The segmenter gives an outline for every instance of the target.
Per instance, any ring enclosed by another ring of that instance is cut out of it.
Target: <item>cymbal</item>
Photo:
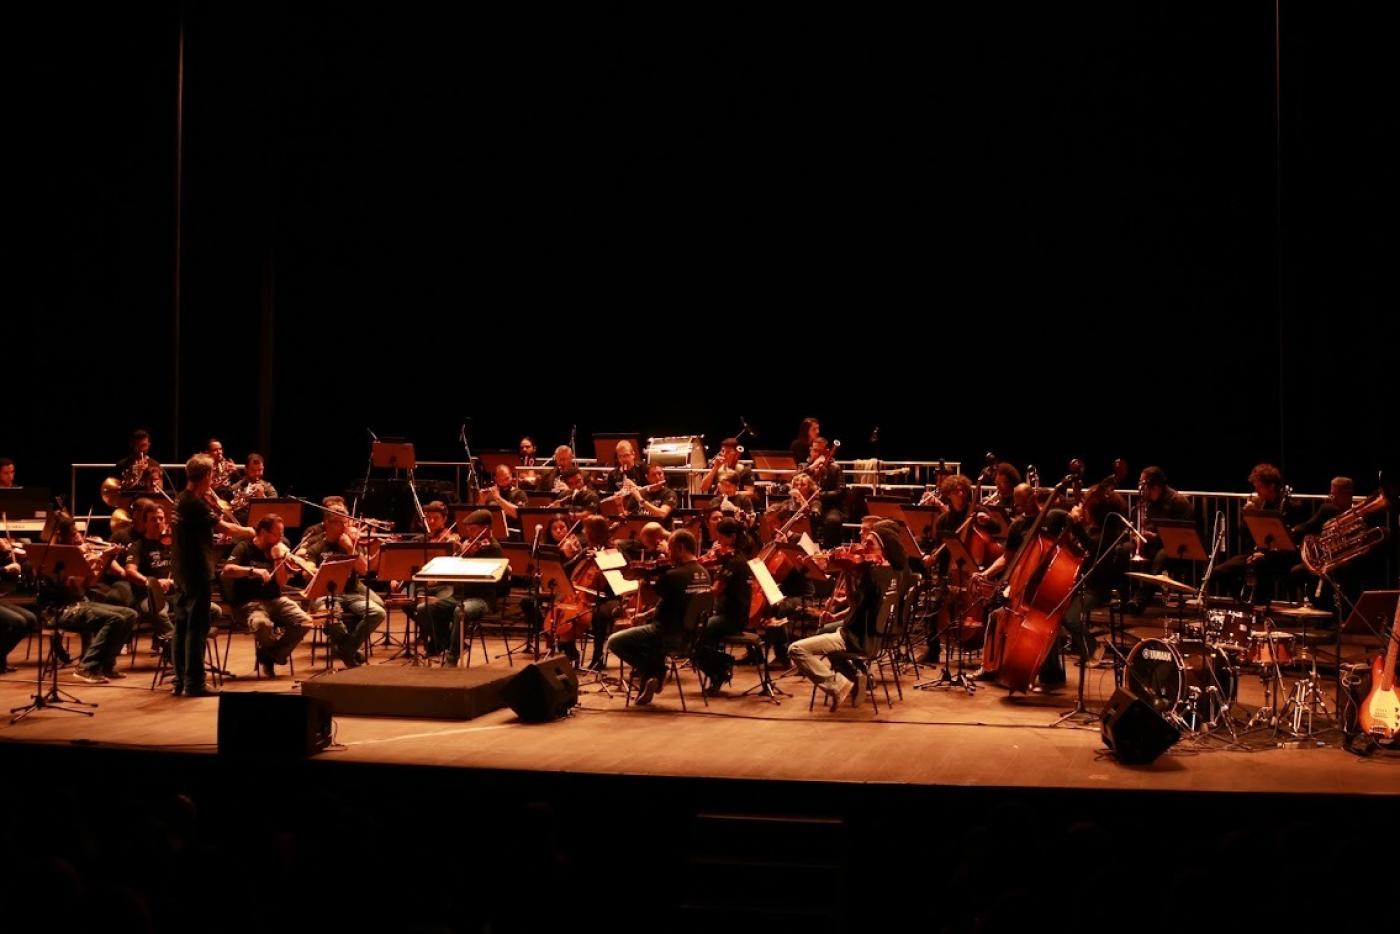
[[[1271,603],[1270,608],[1271,615],[1278,617],[1301,619],[1317,619],[1332,618],[1334,614],[1330,612],[1322,610],[1309,606],[1294,606],[1287,604]]]
[[[1197,588],[1174,579],[1166,575],[1157,575],[1139,572],[1127,572],[1126,577],[1146,583],[1151,583],[1168,590],[1183,593],[1197,593]]]

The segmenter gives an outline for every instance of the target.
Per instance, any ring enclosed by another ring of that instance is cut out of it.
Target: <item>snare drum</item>
[[[1291,633],[1277,631],[1251,630],[1249,634],[1249,646],[1245,659],[1251,664],[1265,666],[1291,664],[1295,658],[1294,646],[1296,636]]]

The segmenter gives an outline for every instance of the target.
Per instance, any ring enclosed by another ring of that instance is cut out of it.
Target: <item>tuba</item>
[[[1384,495],[1379,494],[1371,499],[1342,513],[1325,523],[1320,534],[1304,536],[1300,550],[1303,563],[1313,573],[1322,576],[1367,554],[1384,541],[1386,534],[1384,528],[1367,526],[1366,516],[1384,508],[1386,503]]]

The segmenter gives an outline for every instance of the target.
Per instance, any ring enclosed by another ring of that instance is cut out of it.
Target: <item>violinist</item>
[[[942,599],[947,606],[951,553],[946,549],[938,549],[938,544],[945,537],[958,533],[963,527],[971,513],[972,485],[970,480],[962,474],[952,474],[945,477],[940,485],[940,494],[946,508],[934,521],[932,531],[932,542],[934,546],[922,561],[932,571],[936,573],[942,587]],[[936,664],[941,656],[941,644],[938,637],[938,627],[930,625],[927,634],[926,651],[919,661],[924,664]],[[976,568],[960,569],[969,573],[976,572]]]
[[[39,631],[39,618],[28,608],[0,600],[0,674],[10,671],[7,661],[8,655],[28,634]],[[19,544],[0,537],[0,581],[18,580],[24,572],[22,561],[22,550]]]
[[[324,522],[319,522],[307,527],[303,530],[297,551],[299,552],[316,544],[324,537]],[[323,516],[325,511],[334,509],[348,514],[348,507],[344,497],[337,495],[332,495],[322,498],[321,503]]]
[[[549,540],[547,544],[557,549],[561,559],[566,566],[582,553],[583,547],[578,535],[573,531],[573,526],[565,514],[556,514],[551,518],[548,529]]]
[[[297,557],[317,566],[328,562],[354,561],[353,571],[341,592],[318,598],[312,611],[325,611],[334,603],[337,621],[324,627],[324,632],[331,649],[348,668],[365,663],[365,658],[359,650],[371,633],[384,624],[387,612],[379,595],[365,586],[360,577],[368,573],[368,560],[359,551],[360,529],[351,524],[347,513],[341,508],[331,507],[323,512],[323,533],[313,544],[303,542],[296,550]]]
[[[256,499],[275,498],[278,494],[276,488],[265,479],[265,462],[263,456],[257,453],[248,454],[243,477],[233,486],[231,504],[238,519],[246,523],[248,517],[250,500]]]
[[[1014,558],[1016,553],[1024,542],[1025,534],[1039,512],[1039,504],[1030,485],[1026,483],[1019,483],[1013,491],[1011,499],[1014,509],[1014,514],[1010,524],[1003,552],[987,567],[975,575],[991,580],[997,580]]]
[[[731,679],[735,659],[722,648],[722,639],[740,633],[747,627],[752,593],[752,577],[747,561],[753,557],[751,539],[737,519],[726,517],[718,523],[716,543],[700,560],[710,574],[716,598],[715,614],[709,618],[701,635],[694,663],[708,683],[708,690],[715,694]]]
[[[720,473],[727,470],[734,472],[736,485],[739,490],[751,490],[753,486],[752,470],[746,465],[741,465],[739,446],[737,438],[726,438],[721,442],[719,455],[715,459],[708,473],[699,482],[699,492],[709,494],[718,482]]]
[[[116,662],[131,633],[137,614],[133,608],[93,600],[87,596],[80,584],[82,577],[66,573],[62,580],[50,582],[49,594],[60,608],[56,617],[60,628],[81,633],[83,652],[72,673],[78,680],[95,684],[126,677],[116,667]],[[88,548],[70,515],[59,512],[54,542],[58,544]],[[97,545],[88,556],[94,565],[109,563],[116,550],[108,546]]]
[[[606,476],[605,486],[608,494],[616,494],[624,488],[624,484],[628,481],[637,486],[646,485],[646,471],[638,462],[638,456],[635,447],[631,441],[623,440],[616,443],[615,454],[617,465]]]
[[[206,685],[204,663],[207,637],[211,622],[212,586],[215,570],[213,533],[218,529],[236,539],[252,538],[255,530],[224,520],[213,504],[213,460],[200,453],[186,463],[186,486],[175,500],[172,536],[172,578],[179,595],[174,607],[174,633],[172,643],[173,692],[176,696],[199,697],[213,694]]]
[[[1287,586],[1292,567],[1296,560],[1296,552],[1264,548],[1262,543],[1256,543],[1251,553],[1238,555],[1220,563],[1214,568],[1213,577],[1226,592],[1239,586],[1244,581],[1244,597],[1252,600],[1255,606],[1266,605],[1277,597],[1275,592]],[[1285,525],[1291,530],[1307,521],[1307,511],[1303,503],[1291,497],[1278,468],[1271,464],[1261,463],[1253,468],[1248,479],[1254,491],[1245,504],[1245,509],[1263,509],[1278,513]]]
[[[504,464],[495,467],[493,484],[481,492],[481,505],[497,505],[506,517],[513,519],[518,518],[518,507],[528,505],[529,500],[526,492],[515,485],[515,480],[510,467]]]
[[[825,438],[818,436],[811,441],[811,459],[807,471],[812,477],[817,487],[820,505],[821,522],[820,537],[822,547],[829,550],[840,544],[842,537],[842,526],[846,519],[846,490],[843,471],[835,460]]]
[[[747,516],[753,516],[755,509],[754,500],[750,494],[741,492],[738,472],[731,470],[725,469],[720,471],[718,481],[718,489],[719,497],[715,501],[721,510],[728,514],[743,514]]]
[[[815,635],[792,643],[788,650],[793,664],[801,673],[824,691],[832,705],[839,705],[851,692],[855,683],[850,677],[833,669],[827,657],[836,652],[861,652],[873,636],[889,576],[876,570],[882,566],[897,574],[905,568],[905,553],[894,524],[886,520],[873,524],[861,534],[861,561],[847,575],[848,608],[839,618],[827,624]]]
[[[499,583],[459,585],[454,591],[454,599],[430,606],[428,642],[430,654],[436,649],[443,652],[443,665],[454,668],[459,664],[464,625],[468,628],[489,613],[495,611],[499,598],[509,593],[510,577],[507,573]],[[462,542],[458,556],[472,558],[499,558],[504,556],[504,550],[491,533],[492,517],[488,511],[478,509],[469,514],[461,524]]]
[[[138,619],[151,625],[162,652],[166,649],[174,631],[167,599],[175,588],[172,575],[171,538],[163,506],[152,502],[147,510],[137,513],[132,525],[140,528],[142,535],[127,548],[125,559],[125,576],[134,593]]]
[[[672,567],[654,584],[659,601],[654,614],[654,621],[615,633],[606,641],[606,649],[630,666],[641,683],[636,702],[640,707],[650,704],[665,677],[667,653],[682,648],[685,640],[684,619],[691,598],[711,592],[710,576],[696,558],[697,546],[694,536],[685,529],[672,533],[669,545]]]
[[[640,547],[639,560],[657,560],[669,558],[668,545],[670,535],[659,522],[649,522],[640,530],[637,540]]]
[[[280,516],[269,514],[259,520],[254,539],[236,544],[220,575],[230,586],[234,620],[251,630],[254,636],[256,665],[269,678],[276,677],[276,665],[288,663],[295,648],[310,630],[311,618],[294,600],[281,593],[289,554],[283,539],[284,524]]]
[[[815,441],[820,435],[820,424],[817,418],[808,417],[803,419],[800,425],[796,436],[791,445],[792,456],[799,469],[808,464],[814,455],[811,449]]]
[[[653,464],[648,467],[646,476],[647,484],[645,488],[631,487],[628,508],[630,514],[645,514],[661,520],[667,519],[680,503],[678,494],[667,485],[664,467],[658,464]]]

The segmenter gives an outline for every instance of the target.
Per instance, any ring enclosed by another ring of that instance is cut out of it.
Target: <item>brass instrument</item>
[[[1146,557],[1142,555],[1142,546],[1145,536],[1145,528],[1147,501],[1147,486],[1144,481],[1139,486],[1135,512],[1135,523],[1137,534],[1134,538],[1134,552],[1130,559],[1133,564],[1140,564],[1146,562]]]
[[[267,498],[267,481],[258,480],[256,481],[248,481],[239,486],[235,492],[231,503],[232,509],[236,512],[247,508],[250,500],[257,498]]]
[[[1365,517],[1386,507],[1384,494],[1378,494],[1369,500],[1344,512],[1325,523],[1320,534],[1304,536],[1300,550],[1303,564],[1315,574],[1322,576],[1368,553],[1384,541],[1386,532],[1383,528],[1367,526]]]

